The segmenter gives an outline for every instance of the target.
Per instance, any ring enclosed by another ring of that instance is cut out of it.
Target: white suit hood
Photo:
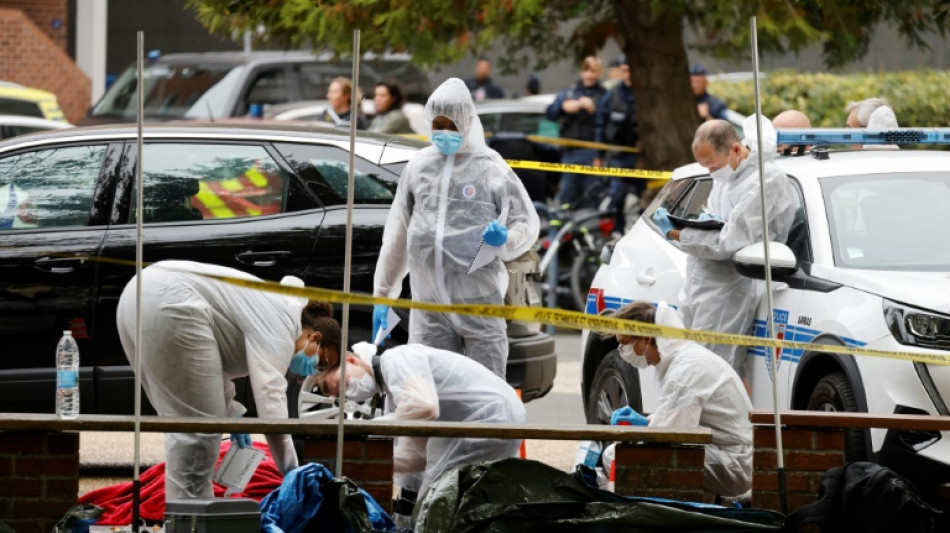
[[[761,116],[763,161],[769,161],[777,156],[777,133],[771,121],[766,116]],[[742,142],[752,153],[749,157],[758,159],[758,132],[756,116],[754,113],[744,120],[742,125],[745,136]]]
[[[425,107],[426,132],[431,140],[433,119],[439,116],[444,116],[453,121],[463,137],[463,142],[459,152],[474,152],[487,149],[483,127],[477,114],[470,91],[462,80],[455,78],[450,78],[441,84],[430,96]]]

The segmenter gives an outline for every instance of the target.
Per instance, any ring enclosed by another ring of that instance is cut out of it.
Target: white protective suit
[[[288,415],[285,374],[294,352],[295,341],[302,333],[301,314],[307,300],[242,288],[189,272],[199,272],[255,280],[260,279],[232,268],[184,261],[161,261],[142,271],[142,384],[148,398],[160,416],[237,417],[245,414],[246,408],[235,400],[234,378],[249,376],[259,417],[287,419]],[[166,499],[213,497],[211,477],[219,454],[221,434],[168,433],[166,437]],[[130,363],[134,365],[136,282],[134,276],[124,289],[118,304],[117,322],[120,339]],[[290,435],[265,435],[277,466],[285,473],[297,467],[297,459]],[[302,286],[302,280],[288,276],[281,283]]]
[[[733,255],[745,246],[763,241],[762,215],[757,153],[754,151],[740,163],[728,181],[714,183],[706,208],[711,213],[723,215],[726,223],[719,231],[685,228],[681,230],[677,245],[688,254],[684,287],[686,295],[683,311],[684,321],[688,328],[729,333],[746,334],[750,332],[757,305],[765,290],[765,282],[740,275],[732,262]],[[768,160],[776,156],[775,135],[770,122],[765,119],[763,130],[772,134],[764,139],[764,153],[768,155],[764,164],[770,236],[772,241],[786,243],[795,214],[794,190],[785,173]],[[741,377],[745,375],[746,347],[707,343],[707,348],[719,355],[737,371]],[[747,132],[752,132],[748,144],[756,151],[755,126],[747,120]]]
[[[426,302],[455,303],[502,304],[508,279],[504,263],[526,253],[538,239],[539,219],[523,184],[498,153],[486,146],[482,127],[469,91],[462,80],[451,78],[438,87],[429,98],[424,112],[431,136],[431,121],[438,116],[446,116],[454,122],[463,136],[461,148],[455,155],[445,155],[434,146],[428,146],[413,156],[400,176],[397,190],[384,230],[382,246],[375,273],[374,296],[399,298],[404,277],[409,273],[412,298]],[[505,377],[508,348],[505,322],[502,318],[476,317],[411,310],[409,343],[416,343],[464,354],[481,363],[501,377]],[[468,275],[467,270],[482,241],[482,231],[506,209],[507,242],[499,248],[498,258]]]
[[[525,407],[510,385],[481,365],[459,354],[418,344],[411,344],[391,348],[379,357],[387,414],[374,420],[384,421],[401,420],[435,420],[453,422],[507,423],[524,423],[526,419]],[[394,447],[394,475],[399,476],[410,476],[424,469],[424,476],[418,492],[420,502],[427,487],[442,474],[461,465],[518,456],[521,440],[473,438],[434,438],[398,438]]]
[[[661,360],[655,367],[660,393],[656,410],[649,418],[649,426],[658,427],[694,428],[705,427],[712,431],[712,443],[705,445],[704,490],[714,495],[739,496],[751,488],[753,468],[753,431],[749,416],[751,404],[739,376],[719,357],[695,342],[676,339],[656,338]],[[682,328],[682,323],[674,310],[664,303],[657,306],[656,323],[660,325]]]

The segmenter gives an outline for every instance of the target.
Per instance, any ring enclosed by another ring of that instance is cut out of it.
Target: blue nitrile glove
[[[647,418],[635,411],[629,406],[625,406],[614,411],[611,416],[611,425],[624,425],[647,426],[648,422]]]
[[[374,340],[380,329],[386,330],[387,326],[387,317],[389,310],[389,306],[378,304],[374,304],[373,315],[372,319],[373,323],[372,335]],[[387,339],[392,336],[387,335]]]
[[[723,221],[722,217],[716,214],[708,213],[703,213],[698,216],[698,221],[705,221],[710,220]]]
[[[669,218],[667,208],[659,208],[654,214],[652,218],[659,228],[664,237],[669,238],[668,233],[675,228]]]
[[[485,227],[482,236],[486,243],[492,246],[501,246],[505,244],[507,240],[507,227],[496,220],[494,220]]]
[[[302,376],[309,376],[315,373],[316,362],[317,356],[308,356],[298,353],[292,359],[289,366],[289,370],[295,374]]]
[[[252,442],[249,434],[241,433],[232,433],[230,437],[232,444],[236,444],[239,448],[248,448],[252,447]],[[244,417],[243,415],[239,415],[238,418]]]

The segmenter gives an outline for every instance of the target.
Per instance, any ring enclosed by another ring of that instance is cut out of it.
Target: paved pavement
[[[553,389],[544,398],[528,403],[526,407],[529,423],[572,424],[581,424],[585,422],[580,395],[580,335],[576,332],[557,333],[555,338],[558,357],[558,368]],[[109,432],[82,432],[80,439],[80,461],[83,474],[80,489],[80,494],[102,486],[128,481],[134,457],[134,434]],[[579,443],[570,441],[541,441],[529,440],[526,444],[527,457],[545,462],[561,469],[570,470]],[[140,450],[140,462],[143,470],[147,467],[164,461],[164,434],[143,433],[141,437]],[[264,441],[263,435],[251,435],[254,440]]]

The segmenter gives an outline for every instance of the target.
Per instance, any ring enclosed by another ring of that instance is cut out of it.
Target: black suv
[[[62,330],[71,329],[81,350],[80,382],[83,414],[119,414],[132,412],[132,373],[117,338],[115,313],[118,297],[135,270],[128,264],[80,259],[75,256],[134,260],[136,239],[135,210],[136,132],[134,126],[82,128],[19,137],[0,143],[0,340],[4,355],[0,360],[0,412],[54,412],[54,351]],[[309,286],[342,289],[345,241],[347,168],[349,141],[344,132],[286,127],[185,124],[144,127],[144,258],[147,263],[172,258],[227,265],[273,281],[290,274],[302,278]],[[353,291],[370,292],[384,225],[400,171],[422,142],[361,132],[357,144],[352,276]],[[526,401],[544,395],[552,386],[556,365],[553,339],[534,328],[510,325],[509,382],[523,390]],[[371,309],[356,306],[351,309],[353,340],[370,339]],[[241,388],[239,398],[249,406],[251,395]],[[393,333],[396,341],[406,341],[404,330]]]
[[[344,61],[332,61],[332,56],[298,52],[259,51],[255,52],[220,52],[171,54],[150,60],[146,65],[144,74],[146,90],[144,112],[148,121],[187,119],[219,120],[223,118],[247,116],[252,104],[267,106],[299,101],[325,99],[331,81],[337,77],[351,77],[351,63]],[[404,54],[367,55],[361,60],[360,87],[371,88],[383,78],[395,78],[401,83],[409,102],[425,102],[432,89],[428,77],[409,62],[409,56]],[[84,125],[134,121],[136,117],[137,91],[136,68],[132,65],[126,69],[90,111]]]

